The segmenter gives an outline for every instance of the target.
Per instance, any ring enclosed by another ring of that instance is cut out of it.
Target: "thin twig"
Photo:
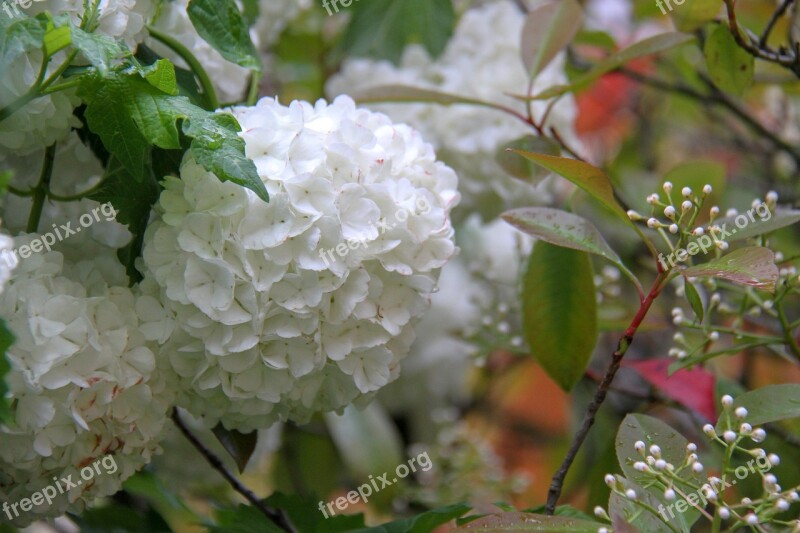
[[[661,271],[655,281],[651,289],[628,328],[618,341],[617,348],[613,353],[611,363],[606,371],[588,408],[580,428],[574,437],[566,456],[559,469],[553,477],[550,485],[546,507],[546,514],[553,515],[563,488],[563,484],[567,474],[590,430],[594,423],[598,411],[605,400],[615,376],[627,351],[631,344],[638,329],[655,300],[661,292],[664,282],[669,278],[669,272]]]
[[[171,417],[181,432],[201,454],[213,468],[219,472],[231,486],[235,490],[240,493],[243,497],[266,516],[269,520],[273,522],[284,531],[292,533],[297,533],[281,510],[273,509],[260,499],[247,487],[232,474],[228,470],[219,458],[198,439],[185,424],[179,415],[176,408]]]
[[[767,45],[767,41],[770,35],[770,34],[776,23],[794,1],[795,0],[784,0],[781,4],[773,13],[759,40],[759,46],[763,48]]]
[[[735,11],[735,0],[724,0],[726,7],[728,21],[731,32],[735,40],[740,47],[756,58],[775,63],[785,67],[791,70],[796,74],[800,75],[800,63],[798,63],[798,57],[794,51],[789,55],[775,51],[764,45],[756,46],[753,42],[753,38],[739,27]]]

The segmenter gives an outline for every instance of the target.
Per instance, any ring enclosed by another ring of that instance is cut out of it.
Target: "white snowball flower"
[[[173,398],[156,369],[156,358],[140,332],[134,293],[117,282],[127,279],[118,261],[109,278],[99,264],[115,261],[114,250],[106,248],[102,253],[96,250],[90,252],[91,260],[69,262],[57,251],[35,254],[19,263],[8,286],[0,298],[0,313],[17,339],[7,354],[12,369],[7,378],[13,403],[13,420],[7,425],[0,425],[0,500],[18,502],[60,479],[72,476],[72,482],[84,481],[49,504],[37,505],[14,521],[19,526],[38,518],[58,516],[68,510],[79,511],[95,498],[116,493],[123,481],[145,465],[157,451]],[[82,469],[107,456],[112,456],[95,475],[86,476]],[[16,238],[16,245],[28,244],[36,235],[27,235]]]
[[[65,90],[34,99],[0,122],[0,164],[9,155],[26,155],[41,149],[65,137],[72,127],[80,126],[80,121],[72,115],[73,109],[79,102],[74,90]],[[42,59],[42,51],[36,50],[19,56],[11,62],[7,72],[14,74],[0,76],[0,109],[8,106],[26,94],[34,84],[40,70]],[[52,60],[47,72],[52,73],[64,58],[59,53],[60,61]]]
[[[174,368],[182,392],[181,405],[211,425],[221,419],[227,427],[248,431],[288,418],[305,421],[314,412],[340,409],[363,394],[374,392],[398,376],[398,361],[405,356],[413,339],[413,323],[427,309],[439,270],[456,251],[448,212],[458,200],[456,175],[436,159],[432,149],[408,126],[392,124],[386,116],[356,108],[352,100],[344,96],[329,104],[294,102],[288,107],[264,98],[256,106],[231,109],[241,125],[247,156],[253,160],[271,198],[266,204],[251,191],[229,182],[222,183],[188,157],[182,165],[181,180],[167,178],[157,209],[161,217],[147,229],[143,258],[146,279],[159,286],[162,294],[150,293],[152,323],[144,324],[149,338],[167,342],[161,352]]]
[[[520,42],[525,16],[514,1],[504,0],[468,10],[462,17],[443,54],[432,60],[421,46],[413,45],[406,49],[399,66],[387,62],[368,59],[346,59],[340,72],[330,80],[327,89],[329,94],[353,94],[368,88],[381,85],[402,85],[420,87],[476,98],[503,105],[525,114],[525,106],[507,94],[524,94],[528,88],[528,76],[520,56]],[[426,140],[434,144],[438,155],[459,173],[464,208],[485,209],[485,217],[494,218],[502,207],[497,201],[498,196],[507,206],[527,205],[548,201],[545,193],[506,174],[496,161],[497,151],[508,143],[534,131],[516,118],[505,113],[482,107],[465,105],[441,106],[430,104],[377,104],[374,108],[421,131]],[[549,116],[547,126],[555,126],[565,138],[574,143],[573,124],[576,111],[573,97],[567,96],[556,104]],[[537,78],[533,90],[534,94],[554,85],[567,83],[563,70],[564,56],[560,54]],[[546,108],[546,102],[536,101],[533,106],[535,117],[542,118]]]
[[[497,326],[507,321],[514,323],[519,319],[518,284],[525,260],[532,248],[533,240],[500,219],[484,225],[476,214],[456,230],[461,253],[442,269],[437,291],[433,296],[430,314],[417,326],[417,336],[399,379],[382,390],[378,396],[381,402],[394,413],[405,413],[411,416],[416,430],[424,433],[426,425],[431,426],[432,409],[438,408],[461,404],[469,398],[469,376],[479,350],[472,341],[478,336],[490,339],[497,338]],[[495,347],[524,348],[513,344],[513,338],[518,335],[518,330],[506,333],[506,346],[496,342],[490,342]]]
[[[2,293],[11,276],[12,272],[19,262],[19,258],[15,253],[15,247],[14,240],[10,237],[0,233],[0,295]]]
[[[258,38],[262,50],[265,50],[271,45],[276,42],[280,34],[291,21],[298,17],[301,13],[313,5],[311,0],[259,0],[258,4],[259,10],[259,15],[254,24],[253,28]]]

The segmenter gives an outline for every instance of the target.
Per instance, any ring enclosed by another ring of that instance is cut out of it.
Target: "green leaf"
[[[6,355],[9,349],[15,340],[13,333],[9,330],[4,320],[0,317],[0,422],[9,422],[12,417],[11,408],[5,395],[9,392],[8,386],[5,380],[5,377],[11,369],[10,364]]]
[[[444,105],[463,104],[469,104],[495,108],[494,104],[481,100],[433,90],[401,85],[387,85],[373,87],[358,91],[352,97],[360,104],[387,102],[432,103]]]
[[[585,253],[539,241],[535,245],[529,261],[523,284],[523,321],[528,343],[533,348],[532,353],[547,373],[565,390],[570,390],[582,376],[591,357],[598,336],[597,321],[596,296],[591,262]]]
[[[704,316],[704,311],[702,299],[694,284],[685,279],[684,282],[685,295],[697,319],[698,323],[702,323]]]
[[[583,10],[576,0],[558,0],[539,4],[530,10],[523,28],[521,46],[522,60],[531,78],[535,78],[541,71],[545,69],[552,59],[571,42],[583,24]]]
[[[345,408],[343,414],[328,413],[324,415],[329,432],[352,476],[356,479],[366,479],[372,473],[389,471],[394,472],[395,467],[404,461],[402,441],[396,427],[389,416],[378,403],[372,402],[363,411],[351,405]]]
[[[169,60],[164,59],[160,59],[151,67],[146,70],[145,79],[154,87],[164,93],[171,95],[178,95],[177,81],[174,66]]]
[[[52,27],[45,33],[43,42],[46,55],[50,57],[54,55],[61,50],[69,46],[72,42],[70,26],[66,25],[67,26],[56,27]]]
[[[748,414],[744,421],[754,426],[786,419],[800,417],[800,384],[780,384],[776,385],[768,385],[735,397],[733,410],[738,407],[746,407]],[[717,431],[721,433],[730,428],[724,413],[716,425]]]
[[[616,452],[619,463],[628,480],[642,487],[649,487],[651,479],[648,475],[638,471],[633,466],[634,462],[642,460],[642,456],[634,448],[635,441],[642,440],[648,448],[655,443],[661,448],[661,454],[664,460],[676,466],[684,463],[688,453],[686,449],[688,440],[676,430],[658,419],[643,414],[628,414],[621,423],[615,441]],[[691,507],[683,513],[677,513],[669,521],[681,531],[689,531],[692,524],[699,518],[700,513]],[[704,475],[688,470],[681,475],[682,479],[699,486],[706,480]],[[666,501],[660,489],[653,488],[646,491],[652,498],[666,506],[673,505],[683,498],[679,497],[673,502]],[[685,481],[677,481],[676,485],[686,493],[694,492]],[[636,493],[640,493],[646,489],[638,489]],[[642,531],[650,531],[646,527]]]
[[[350,533],[428,533],[433,531],[438,527],[460,517],[470,510],[472,506],[465,504],[454,504],[425,512],[415,517],[393,521],[376,527],[359,529],[353,531]]]
[[[252,161],[246,157],[244,142],[237,134],[241,127],[232,115],[208,112],[194,105],[185,97],[165,94],[135,73],[128,75],[119,74],[103,80],[91,79],[84,82],[80,93],[88,102],[85,116],[90,127],[101,139],[106,149],[117,158],[130,172],[135,182],[144,180],[146,164],[150,161],[151,145],[168,150],[181,148],[177,122],[182,124],[182,133],[192,139],[190,150],[196,161],[223,181],[231,181],[252,190],[264,201],[268,201],[268,195]]]
[[[118,252],[120,260],[126,267],[129,278],[133,281],[138,281],[142,278],[135,266],[135,260],[141,255],[144,233],[148,223],[152,207],[158,199],[160,191],[159,185],[151,171],[147,172],[142,180],[136,182],[128,169],[121,164],[117,159],[111,158],[106,169],[101,187],[89,197],[102,204],[109,203],[115,208],[117,222],[127,225],[128,229],[133,235],[132,241]]]
[[[598,200],[628,225],[632,225],[627,213],[616,200],[611,182],[605,172],[587,163],[573,159],[559,157],[517,150],[512,151],[562,176],[575,184]]]
[[[639,505],[622,495],[612,492],[609,498],[608,511],[616,531],[629,531],[653,533],[675,533],[676,530],[672,529],[659,517],[642,509]],[[663,503],[650,491],[646,490],[639,485],[620,476],[616,476],[622,492],[631,489],[637,493],[637,500],[656,509]],[[677,531],[689,533],[690,529],[677,526]],[[674,514],[681,515],[674,510],[674,505],[679,500],[677,499],[671,503]],[[664,505],[665,513],[669,507]]]
[[[549,138],[531,135],[526,135],[500,147],[495,156],[497,163],[510,175],[525,182],[535,183],[548,176],[550,172],[528,160],[515,154],[512,150],[518,150],[556,156],[560,156],[561,148]]]
[[[365,0],[353,5],[350,9],[352,17],[344,35],[342,45],[346,55],[387,59],[398,64],[406,45],[414,43],[421,43],[433,57],[437,57],[444,49],[455,25],[455,14],[451,0]]]
[[[264,533],[282,533],[284,530],[278,527],[275,523],[270,520],[259,510],[252,506],[241,504],[234,508],[223,508],[217,510],[217,525],[209,528],[210,533],[251,533],[255,532]]]
[[[116,59],[121,58],[125,53],[120,45],[115,42],[111,37],[98,33],[88,33],[78,27],[72,27],[72,43],[75,48],[79,50],[90,63],[98,69],[102,76],[106,76]]]
[[[71,518],[77,523],[82,533],[137,533],[143,531],[155,533],[168,533],[173,531],[168,524],[155,510],[147,508],[141,509],[132,505],[111,504],[106,506],[91,508],[86,510],[78,515],[72,515]]]
[[[740,96],[749,88],[752,82],[754,73],[754,57],[738,46],[728,27],[724,25],[718,25],[707,38],[704,49],[707,69],[714,84],[725,92]]]
[[[596,227],[589,221],[577,215],[556,209],[540,207],[514,209],[501,215],[504,220],[521,231],[552,244],[601,256],[614,264],[630,278],[641,291],[641,285],[637,278],[624,264],[616,252],[610,247]]]
[[[528,531],[551,532],[596,533],[600,527],[605,527],[607,524],[565,516],[549,516],[542,514],[537,514],[521,512],[507,512],[486,516],[471,522],[460,528],[464,530],[499,531]]]
[[[715,160],[709,159],[700,158],[686,161],[685,161],[671,168],[662,178],[662,182],[671,181],[679,190],[686,186],[690,187],[693,191],[701,191],[704,185],[708,184],[712,186],[713,190],[711,196],[705,200],[714,206],[714,199],[721,199],[726,185],[726,174],[724,165]]]
[[[13,178],[13,172],[10,170],[0,171],[0,196],[5,195],[11,182]]]
[[[674,8],[669,13],[674,22],[676,29],[683,32],[691,32],[696,30],[708,22],[713,21],[722,7],[722,3],[718,0],[692,0]]]
[[[225,429],[220,423],[212,429],[215,436],[235,461],[240,473],[244,470],[257,445],[258,439],[258,433],[254,431],[250,433],[246,434],[233,430]]]
[[[198,34],[227,60],[251,70],[261,70],[261,65],[259,55],[250,37],[248,27],[234,0],[191,0],[187,8],[188,15]]]
[[[773,212],[764,210],[766,218],[761,218],[760,214],[754,213],[751,221],[747,214],[742,213],[736,216],[718,219],[714,222],[726,231],[728,229],[723,227],[727,225],[731,226],[730,233],[724,240],[730,243],[771,233],[778,230],[795,224],[800,221],[800,210],[779,209]],[[740,227],[735,220],[744,216],[747,220],[746,226],[743,222]]]
[[[320,502],[312,498],[308,498],[293,494],[289,495],[275,492],[264,502],[273,508],[284,510],[296,530],[301,532],[316,533],[343,533],[364,528],[365,524],[363,514],[336,515],[330,516],[330,510],[323,505],[323,509],[326,509],[327,518],[319,508]],[[338,511],[334,505],[334,510]]]
[[[779,270],[775,263],[774,253],[770,249],[763,247],[749,247],[736,250],[722,257],[700,265],[689,267],[682,272],[685,277],[712,277],[727,280],[736,283],[752,286],[770,292],[774,292],[779,275]]]
[[[533,99],[547,99],[588,87],[592,82],[601,76],[618,68],[636,59],[668,51],[693,41],[695,37],[682,33],[672,32],[659,34],[642,40],[630,46],[611,55],[597,64],[588,72],[569,85],[561,85],[552,87],[533,97]],[[525,96],[520,98],[526,100]]]

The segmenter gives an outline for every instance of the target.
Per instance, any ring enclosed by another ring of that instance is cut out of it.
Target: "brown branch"
[[[784,0],[781,4],[773,13],[759,40],[759,46],[762,48],[766,47],[768,39],[772,30],[779,19],[782,17],[794,0]]]
[[[282,530],[291,533],[296,533],[296,531],[282,511],[274,509],[267,505],[264,501],[260,499],[247,487],[231,473],[230,473],[221,460],[198,439],[185,424],[179,415],[177,409],[173,410],[172,419],[181,432],[201,454],[211,466],[221,474],[231,486],[235,490],[241,494],[246,500],[267,517],[270,521],[275,523]]]
[[[553,515],[563,488],[563,484],[567,474],[589,432],[595,421],[596,416],[607,395],[625,354],[630,346],[640,325],[646,316],[653,303],[660,293],[664,283],[668,278],[669,272],[660,271],[649,293],[643,302],[628,328],[618,341],[617,348],[613,353],[611,362],[603,377],[587,410],[580,428],[574,437],[566,456],[559,469],[553,477],[550,485],[546,507],[546,514]]]
[[[790,54],[775,51],[764,45],[758,45],[754,44],[754,39],[745,31],[739,27],[735,11],[735,0],[723,0],[726,6],[728,22],[732,35],[739,46],[751,55],[756,58],[775,63],[787,68],[800,77],[800,62],[795,50]]]

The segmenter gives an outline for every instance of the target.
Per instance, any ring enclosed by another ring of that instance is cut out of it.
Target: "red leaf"
[[[714,397],[715,383],[715,376],[710,372],[699,367],[692,370],[682,369],[669,376],[667,371],[671,361],[667,359],[651,359],[642,361],[624,361],[623,365],[631,368],[643,377],[647,382],[660,391],[667,397],[695,411],[711,422],[717,421],[716,405]]]

